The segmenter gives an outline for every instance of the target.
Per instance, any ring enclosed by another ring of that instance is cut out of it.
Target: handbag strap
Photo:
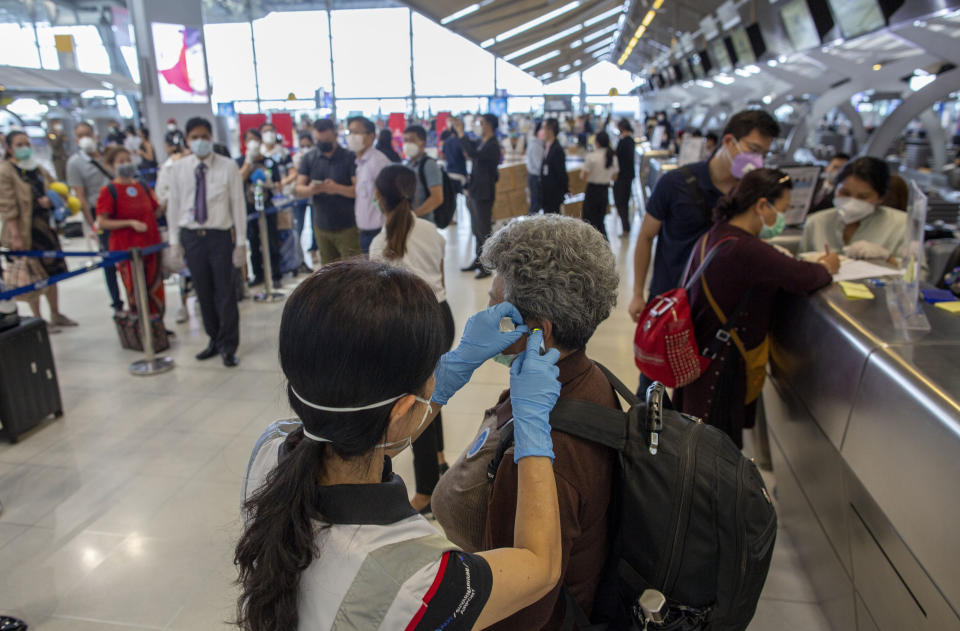
[[[732,340],[745,361],[747,356],[745,346],[735,329],[741,315],[752,297],[753,289],[752,285],[743,295],[729,318],[727,318],[712,294],[704,276],[700,276],[701,285],[708,302],[721,324],[707,348],[702,352],[703,356],[712,359],[716,357],[722,346]],[[705,246],[705,241],[700,251],[702,252]]]
[[[701,261],[694,273],[693,276],[687,279],[690,271],[690,265],[695,254],[696,248],[691,252],[691,257],[684,275],[685,282],[683,284],[685,289],[689,292],[698,279],[700,278],[721,248],[728,243],[737,239],[734,237],[726,237],[713,246],[713,247],[704,259],[704,254],[709,234],[705,234],[700,242],[701,257]]]

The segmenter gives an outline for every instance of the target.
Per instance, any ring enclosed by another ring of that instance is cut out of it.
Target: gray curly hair
[[[482,265],[503,278],[505,286],[504,298],[514,304],[525,319],[544,319],[552,322],[554,339],[559,347],[569,350],[583,349],[599,324],[608,317],[616,303],[619,283],[614,257],[608,244],[595,228],[577,219],[556,215],[544,215],[514,219],[486,241],[481,258]]]

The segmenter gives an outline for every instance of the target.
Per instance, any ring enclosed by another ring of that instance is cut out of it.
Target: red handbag
[[[679,388],[696,381],[706,370],[713,358],[708,354],[701,354],[697,341],[691,314],[688,291],[701,276],[721,247],[735,238],[729,237],[716,244],[684,286],[664,293],[649,301],[639,318],[634,341],[635,363],[644,375],[671,388]],[[707,235],[704,235],[701,248],[705,248]],[[722,329],[717,334],[722,341],[721,333],[727,333]]]

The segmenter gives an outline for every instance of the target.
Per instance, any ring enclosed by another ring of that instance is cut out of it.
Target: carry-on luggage
[[[743,631],[752,619],[770,566],[777,529],[776,513],[757,467],[742,454],[725,432],[670,409],[664,385],[656,382],[648,391],[645,403],[603,366],[598,364],[613,387],[629,406],[626,412],[574,399],[559,399],[549,419],[553,429],[616,449],[619,455],[611,513],[612,546],[603,578],[597,588],[591,622],[566,590],[567,611],[564,629],[597,630]],[[487,470],[491,481],[512,443],[512,423],[501,428],[499,447]]]
[[[121,345],[125,349],[139,351],[143,351],[142,329],[138,313],[125,311],[115,313],[114,319]],[[154,351],[156,352],[167,350],[170,346],[166,330],[161,319],[154,315],[151,319],[151,327]]]
[[[0,333],[0,422],[7,437],[12,442],[17,442],[20,435],[35,427],[51,415],[58,417],[62,416],[62,404],[54,362],[48,334],[44,320],[36,318],[23,318],[18,325]]]

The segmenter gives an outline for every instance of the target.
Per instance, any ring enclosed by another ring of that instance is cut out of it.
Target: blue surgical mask
[[[494,361],[509,368],[511,366],[518,356],[519,355],[513,354],[509,354],[501,352],[496,355],[493,358]]]
[[[759,237],[762,239],[769,239],[778,236],[784,231],[786,223],[785,214],[777,211],[777,217],[773,226],[763,225]]]
[[[33,148],[30,146],[23,146],[17,147],[14,151],[15,158],[19,161],[26,161],[30,160],[33,156]]]
[[[211,140],[196,138],[190,141],[190,148],[192,152],[200,158],[204,158],[212,152],[213,148],[213,144]]]

